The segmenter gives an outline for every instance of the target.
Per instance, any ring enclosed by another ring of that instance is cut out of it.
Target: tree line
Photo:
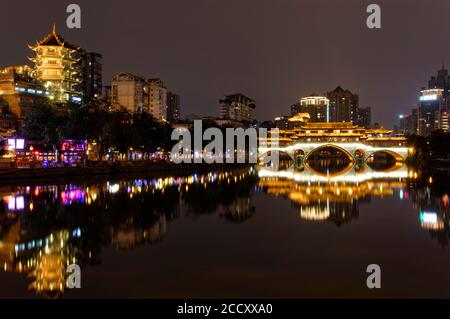
[[[435,158],[450,158],[450,133],[442,130],[433,131],[429,136],[411,135],[407,137],[409,147],[413,147],[415,151],[415,158],[419,160],[423,160]]]
[[[25,115],[22,127],[22,132],[29,140],[40,141],[57,147],[67,139],[96,141],[99,155],[106,155],[109,149],[113,149],[122,154],[127,154],[130,148],[140,150],[143,154],[158,151],[166,151],[171,149],[173,143],[170,139],[172,128],[169,123],[158,121],[147,113],[130,113],[124,108],[112,111],[100,106],[94,108],[84,105],[69,104],[63,107],[43,104],[32,108]]]

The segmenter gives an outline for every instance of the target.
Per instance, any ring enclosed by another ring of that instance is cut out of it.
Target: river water
[[[145,176],[73,181],[32,181],[0,186],[0,298],[106,298],[110,297],[153,298],[264,298],[431,297],[450,298],[450,215],[448,194],[450,178],[446,172],[418,170],[399,165],[383,170],[364,167],[344,167],[341,171],[316,169],[311,166],[301,168],[289,167],[277,172],[264,168],[247,167],[222,171],[203,171],[177,176]],[[78,264],[81,269],[81,289],[68,289],[65,284],[68,264]],[[378,264],[381,270],[381,289],[369,289],[366,284],[369,264]]]

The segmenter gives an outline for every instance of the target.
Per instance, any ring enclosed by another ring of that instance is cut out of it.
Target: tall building
[[[81,82],[80,76],[79,57],[79,48],[64,41],[62,37],[57,34],[55,24],[52,31],[43,39],[28,47],[35,53],[35,57],[29,59],[34,63],[34,75],[39,82],[43,83],[47,91],[49,91],[49,98],[55,103],[64,103],[71,102],[80,103],[82,99],[82,93],[78,88]]]
[[[167,120],[167,89],[162,80],[160,79],[148,79],[148,89],[149,95],[148,93],[149,102],[148,102],[150,114],[155,118],[159,120]]]
[[[102,55],[98,53],[92,52],[87,52],[82,49],[80,58],[81,66],[81,71],[82,81],[81,86],[83,95],[83,99],[86,103],[95,101],[102,97]]]
[[[403,114],[399,115],[398,128],[398,133],[405,135],[410,135],[417,134],[417,121],[418,123],[417,114],[417,109],[413,109],[411,114]]]
[[[439,89],[425,89],[420,92],[419,102],[418,107],[418,134],[423,136],[430,135],[432,131],[436,130],[441,128],[442,117],[447,111],[445,98],[443,89],[437,88]],[[448,112],[447,115],[448,118]]]
[[[327,97],[315,95],[314,93],[309,96],[301,98],[300,103],[301,104],[299,113],[308,113],[310,116],[310,122],[330,122],[330,101]]]
[[[430,80],[428,82],[428,89],[442,89],[443,91],[443,96],[446,97],[450,96],[450,76],[448,75],[448,71],[445,67],[444,64],[440,70],[438,70],[437,76],[432,76]]]
[[[147,81],[143,78],[139,76],[124,72],[122,72],[113,77],[111,88],[111,103],[113,107],[124,107],[130,112],[134,113],[139,112],[149,112],[148,103],[148,88]]]
[[[167,95],[167,119],[169,122],[178,121],[180,118],[180,97],[179,95],[172,92],[168,92]]]
[[[356,123],[358,115],[359,95],[355,94],[348,90],[345,90],[339,86],[335,89],[327,93],[327,97],[330,101],[330,122],[352,122]]]
[[[9,106],[9,111],[19,118],[23,117],[24,113],[30,108],[38,104],[46,103],[48,100],[49,93],[40,82],[36,80],[33,74],[34,70],[30,67],[26,65],[20,66],[12,66],[0,68],[0,96]]]
[[[302,103],[298,102],[294,104],[290,107],[291,116],[295,116],[296,114],[301,113],[301,104]]]
[[[246,122],[251,123],[255,121],[254,112],[256,106],[254,100],[240,93],[236,93],[238,94],[225,95],[223,99],[219,100],[220,106],[220,117],[223,119],[232,120],[240,122]]]
[[[354,122],[355,125],[361,126],[367,128],[369,128],[371,125],[371,107],[361,108],[358,107],[356,111],[357,113],[356,119]]]

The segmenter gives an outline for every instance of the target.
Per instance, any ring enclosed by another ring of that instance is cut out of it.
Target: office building
[[[255,105],[255,101],[241,93],[236,93],[238,94],[226,95],[220,101],[220,118],[230,120],[241,122],[253,123],[255,120],[254,112],[256,107]]]

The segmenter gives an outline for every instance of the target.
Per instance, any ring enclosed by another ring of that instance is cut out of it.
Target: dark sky
[[[259,120],[270,119],[277,115],[288,114],[290,105],[312,92],[323,93],[340,85],[359,94],[361,106],[372,106],[372,121],[378,121],[388,127],[392,126],[399,113],[409,111],[417,98],[417,92],[443,63],[450,66],[450,0],[221,0],[97,1],[73,0],[69,1],[53,0],[27,1],[19,0],[2,3],[0,65],[23,64],[31,53],[26,45],[40,39],[49,32],[53,21],[57,23],[58,30],[65,39],[88,50],[102,53],[104,57],[104,84],[108,84],[115,73],[125,71],[145,76],[162,78],[170,89],[182,96],[182,114],[218,115],[218,100],[222,94],[241,92],[255,99],[257,103],[257,116]],[[82,9],[82,28],[78,30],[67,30],[65,7],[71,3],[78,3]],[[382,11],[382,29],[370,31],[366,26],[366,6],[371,3],[380,4]]]

